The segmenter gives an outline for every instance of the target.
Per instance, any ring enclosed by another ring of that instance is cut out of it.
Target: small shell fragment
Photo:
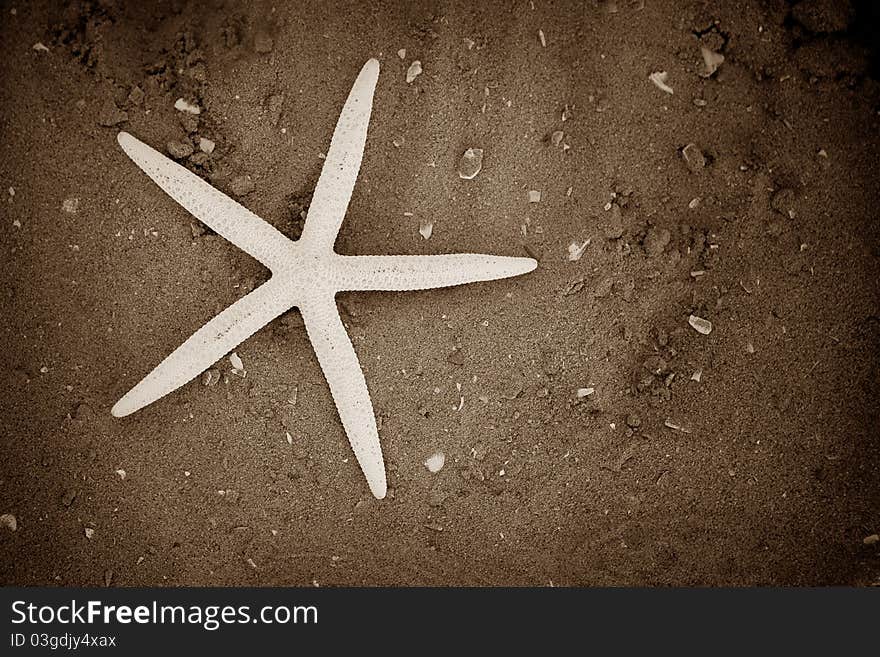
[[[123,480],[125,479],[127,474],[125,470],[120,468],[120,469],[115,470],[115,474],[116,474]]]
[[[422,237],[426,240],[430,239],[433,229],[433,222],[426,220],[422,220],[420,224],[419,232]]]
[[[528,193],[528,199],[530,203],[540,203],[542,195],[541,191],[535,190],[530,190]]]
[[[694,381],[698,383],[701,382],[702,373],[702,369],[698,369],[691,375],[690,380]]]
[[[538,32],[539,39],[542,46],[542,47],[546,47],[546,39],[543,30],[539,29]]]
[[[445,454],[442,452],[435,452],[426,459],[425,464],[426,468],[432,473],[436,473],[440,471],[445,464]]]
[[[401,60],[405,59],[406,55],[406,48],[402,48],[397,51],[397,54]]]
[[[581,244],[573,241],[568,247],[568,260],[572,262],[580,260],[585,250],[590,243],[590,239],[588,239]]]
[[[701,45],[701,52],[706,70],[702,73],[700,75],[707,78],[712,76],[718,69],[725,59],[723,54],[713,52],[713,51]]]
[[[579,388],[576,393],[578,399],[582,399],[592,395],[595,391],[595,389],[591,387],[587,387],[585,388]]]
[[[236,352],[232,352],[229,357],[229,360],[232,365],[233,369],[237,371],[243,371],[244,369],[243,363],[241,359]]]
[[[10,513],[0,515],[0,525],[13,532],[17,530],[17,521],[16,516]]]
[[[458,174],[461,179],[470,180],[476,177],[480,172],[482,168],[483,156],[483,149],[479,148],[468,148],[460,158],[458,166]]]
[[[199,149],[203,152],[207,154],[211,154],[214,150],[216,145],[214,141],[204,137],[200,137],[199,142]]]
[[[557,130],[552,133],[550,140],[553,146],[558,147],[562,141],[564,137],[564,132],[561,130]]]
[[[703,335],[709,335],[712,330],[712,323],[708,320],[699,317],[695,315],[691,314],[688,319],[688,322],[691,327],[699,333]]]
[[[208,386],[213,386],[217,384],[220,380],[220,374],[217,369],[212,368],[207,370],[202,374],[201,381],[203,385]]]
[[[672,88],[666,84],[668,77],[668,73],[665,71],[658,71],[650,74],[649,79],[652,82],[660,89],[665,92],[670,94],[674,93]]]
[[[181,97],[175,102],[174,107],[179,111],[195,115],[199,115],[201,112],[200,106],[190,103]]]
[[[690,430],[677,423],[672,420],[667,418],[664,423],[664,426],[670,429],[683,432],[684,433],[690,433]]]
[[[90,527],[85,527],[84,530],[85,537],[90,540],[93,538],[95,531],[94,529]]]
[[[36,42],[32,47],[33,50],[39,52],[49,52],[49,48],[46,46],[41,42]]]
[[[406,83],[412,83],[422,72],[422,68],[420,60],[414,60],[407,70],[406,75]]]

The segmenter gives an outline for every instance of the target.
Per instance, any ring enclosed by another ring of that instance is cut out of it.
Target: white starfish
[[[376,423],[365,379],[350,340],[341,321],[334,298],[339,291],[368,290],[417,290],[511,277],[532,271],[538,265],[532,258],[466,254],[427,256],[343,256],[332,249],[360,168],[379,70],[378,60],[370,59],[362,68],[342,110],[310,206],[301,239],[292,242],[278,230],[183,167],[123,131],[118,134],[118,142],[129,157],[170,196],[209,227],[269,268],[272,278],[206,323],[117,402],[110,412],[117,417],[127,416],[189,382],[266,324],[292,307],[298,308],[339,413],[345,431],[373,495],[380,500],[386,495],[386,477]]]

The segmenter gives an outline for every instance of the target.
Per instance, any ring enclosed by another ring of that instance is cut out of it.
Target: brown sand
[[[7,584],[121,585],[386,584],[877,584],[880,513],[876,351],[880,328],[876,165],[880,95],[861,36],[870,18],[839,2],[653,2],[397,3],[136,2],[4,3],[0,18],[3,340],[1,513],[15,514],[18,530],[0,527],[0,581]],[[518,279],[422,293],[344,295],[339,303],[371,388],[393,493],[382,503],[370,498],[295,310],[238,347],[248,376],[233,376],[225,360],[214,387],[195,382],[123,421],[109,416],[111,405],[190,333],[268,275],[259,265],[219,237],[206,234],[134,166],[115,143],[120,128],[157,147],[202,135],[217,142],[213,155],[188,159],[189,166],[227,192],[248,174],[256,187],[242,202],[290,235],[296,235],[342,103],[361,65],[373,55],[383,63],[363,166],[336,248],[350,254],[474,252],[541,256],[538,271]],[[459,180],[456,161],[471,146],[485,149],[485,168],[474,181]],[[205,111],[188,127],[173,106],[179,96],[197,101]],[[712,78],[702,78],[701,44],[727,58]],[[690,171],[679,151],[692,142],[705,154],[706,167]],[[446,455],[446,467],[431,475],[423,461],[438,449]],[[712,321],[712,334],[700,335],[687,324],[691,313]],[[567,261],[568,244],[592,240],[579,261]],[[667,71],[671,96],[647,80],[654,71]],[[416,58],[425,71],[410,85],[404,71]],[[435,222],[430,241],[418,234],[423,219]],[[541,203],[528,203],[528,190],[541,190]]]

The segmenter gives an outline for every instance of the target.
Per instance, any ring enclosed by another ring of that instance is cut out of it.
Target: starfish
[[[386,497],[386,476],[376,422],[365,378],[335,304],[337,292],[374,290],[395,291],[429,289],[511,277],[530,272],[538,265],[535,259],[474,254],[457,254],[426,256],[346,256],[334,252],[334,243],[348,206],[361,164],[380,63],[372,58],[362,68],[341,111],[299,241],[290,240],[277,229],[182,166],[169,159],[124,131],[117,134],[120,147],[158,186],[204,224],[267,267],[271,273],[269,280],[221,312],[198,330],[149,373],[114,405],[110,413],[118,418],[129,415],[188,383],[273,319],[295,306],[301,313],[310,342],[328,384],[346,434],[372,494],[378,499]]]

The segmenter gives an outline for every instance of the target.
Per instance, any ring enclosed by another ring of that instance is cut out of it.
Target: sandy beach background
[[[465,585],[876,584],[880,581],[880,444],[877,431],[880,241],[877,218],[878,70],[869,42],[876,22],[870,6],[820,0],[717,2],[525,2],[3,2],[0,14],[0,185],[2,441],[0,476],[0,583],[23,585]],[[123,420],[110,417],[111,405],[199,326],[268,277],[261,266],[195,221],[136,168],[115,142],[123,129],[180,161],[292,237],[297,236],[342,103],[359,69],[370,56],[382,64],[364,162],[336,250],[351,254],[478,252],[539,257],[539,269],[517,279],[418,293],[341,295],[339,306],[365,372],[378,419],[391,491],[381,503],[368,493],[296,310],[275,321],[238,348],[246,376],[222,360],[210,375]],[[470,147],[484,149],[483,171],[471,181],[458,177],[458,158]],[[180,97],[202,110],[197,116],[174,108]],[[446,458],[439,473],[424,466],[435,452]],[[702,49],[724,59],[710,75]],[[408,84],[407,71],[417,59],[423,72]]]

